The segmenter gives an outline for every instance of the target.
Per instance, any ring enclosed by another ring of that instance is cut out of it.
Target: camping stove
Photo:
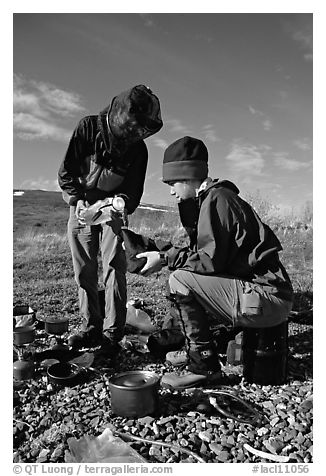
[[[29,360],[25,360],[23,350],[28,345],[34,341],[35,337],[35,329],[31,326],[26,326],[22,327],[16,327],[13,332],[13,338],[14,348],[17,352],[18,356],[18,360],[15,361],[13,365],[13,375],[16,380],[26,380],[32,378],[34,374],[34,363]]]
[[[62,339],[62,335],[68,331],[69,319],[67,318],[57,319],[49,317],[45,319],[44,324],[45,331],[48,335],[56,338],[56,344],[50,349],[55,350],[68,350],[68,345],[64,344]]]

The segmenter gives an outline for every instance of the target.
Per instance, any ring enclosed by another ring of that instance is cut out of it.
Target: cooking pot
[[[63,318],[59,319],[53,318],[49,317],[51,318],[46,318],[44,322],[45,328],[45,332],[49,334],[56,335],[61,335],[66,332],[68,331],[69,318]]]
[[[158,406],[158,394],[159,378],[155,373],[146,371],[130,371],[114,375],[109,381],[109,385],[111,396],[111,408],[114,414],[124,417],[134,417],[139,418],[154,413]]]
[[[80,375],[81,368],[78,365],[74,364],[60,362],[51,365],[48,367],[47,372],[48,377],[51,383],[58,385],[65,386],[70,386],[76,384]]]
[[[14,331],[13,332],[13,341],[15,345],[19,346],[33,342],[35,338],[35,331],[33,327],[29,326],[24,326],[20,327],[16,327]]]

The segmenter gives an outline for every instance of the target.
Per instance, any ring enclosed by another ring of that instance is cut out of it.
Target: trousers
[[[211,342],[213,338],[210,326],[209,319],[213,319],[218,324],[232,325],[236,327],[268,328],[276,326],[286,320],[292,308],[292,302],[281,299],[267,292],[260,286],[253,283],[226,277],[201,275],[179,269],[171,273],[169,280],[170,293],[176,297],[180,307],[184,306],[189,311],[181,313],[183,330],[192,347],[196,347],[196,344]],[[190,311],[192,306],[194,312]]]
[[[79,302],[79,307],[82,320],[81,327],[83,331],[94,330],[101,331],[108,337],[115,341],[121,340],[124,334],[124,329],[126,318],[127,286],[126,281],[126,259],[122,244],[121,232],[122,220],[116,220],[109,224],[102,224],[90,226],[80,225],[75,214],[76,207],[70,207],[70,214],[67,227],[69,244],[72,257],[75,280],[78,286]],[[98,290],[99,282],[99,252],[102,260],[102,279],[105,289],[105,317],[101,312]]]

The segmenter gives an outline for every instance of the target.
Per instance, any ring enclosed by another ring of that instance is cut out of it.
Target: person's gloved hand
[[[87,225],[86,224],[85,220],[81,214],[82,211],[88,209],[84,200],[78,200],[76,207],[75,214],[78,220],[79,224],[83,225]]]
[[[162,265],[160,259],[160,253],[157,251],[149,251],[147,252],[141,253],[136,255],[136,258],[146,258],[147,260],[145,266],[141,269],[142,270],[138,273],[146,277],[153,273],[158,272],[162,269]]]

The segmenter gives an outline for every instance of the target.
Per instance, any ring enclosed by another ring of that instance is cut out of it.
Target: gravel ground
[[[73,387],[58,388],[48,382],[45,368],[39,366],[33,380],[22,382],[14,382],[14,462],[61,462],[70,461],[68,438],[80,438],[84,435],[97,436],[107,427],[145,439],[151,442],[131,442],[132,447],[150,463],[197,463],[197,459],[184,452],[182,448],[194,452],[206,462],[220,463],[267,462],[272,460],[256,456],[245,449],[245,444],[270,454],[289,457],[289,462],[311,463],[313,459],[312,416],[312,324],[300,322],[291,322],[289,328],[289,379],[287,384],[279,386],[263,386],[245,383],[239,376],[238,383],[228,388],[252,404],[261,412],[262,416],[255,424],[242,423],[223,416],[213,405],[212,397],[202,389],[191,389],[181,392],[174,392],[164,389],[159,389],[159,407],[156,414],[137,419],[124,418],[113,415],[111,410],[108,380],[117,370],[110,368],[97,367],[98,372],[87,371],[85,382]],[[135,353],[133,349],[127,348],[120,353],[115,366],[119,371],[137,369],[154,371],[160,376],[170,369],[162,362],[154,359],[148,354]],[[49,339],[39,330],[34,346],[37,351],[49,347]],[[241,367],[224,366],[228,374],[241,375]],[[170,447],[156,445],[157,440],[169,443]]]

